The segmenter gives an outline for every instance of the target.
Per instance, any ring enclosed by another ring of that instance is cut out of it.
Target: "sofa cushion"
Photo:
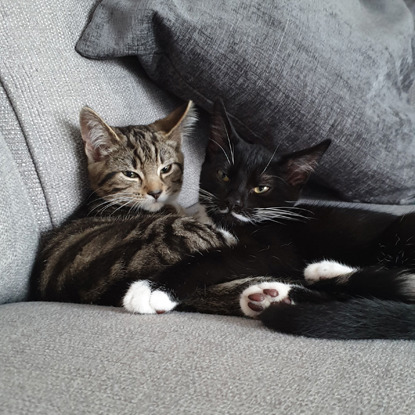
[[[407,203],[413,201],[415,176],[415,112],[414,19],[404,0],[335,0],[271,1],[237,0],[229,1],[211,0],[200,2],[192,0],[178,0],[173,2],[122,0],[103,0],[94,12],[92,19],[77,45],[77,50],[86,57],[103,59],[135,54],[152,79],[181,98],[190,98],[209,110],[215,97],[222,96],[237,127],[247,139],[270,141],[281,150],[300,149],[327,138],[335,140],[316,175],[319,182],[338,192],[346,199],[383,203]]]
[[[0,392],[3,413],[16,415],[95,414],[236,414],[387,414],[412,415],[414,407],[413,393],[415,364],[413,341],[327,341],[288,336],[269,331],[257,321],[240,318],[175,312],[162,315],[132,315],[115,308],[53,303],[21,303],[0,306],[0,363],[1,371]]]

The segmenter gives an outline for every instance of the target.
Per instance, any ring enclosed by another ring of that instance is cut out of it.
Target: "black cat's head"
[[[250,223],[257,223],[269,220],[294,219],[300,216],[294,205],[310,175],[317,166],[320,159],[330,144],[330,139],[310,148],[288,154],[279,154],[276,149],[271,151],[259,144],[249,143],[242,139],[235,131],[227,115],[222,101],[216,101],[214,108],[211,125],[210,137],[201,174],[201,201],[205,206],[209,214],[216,222],[228,227]]]

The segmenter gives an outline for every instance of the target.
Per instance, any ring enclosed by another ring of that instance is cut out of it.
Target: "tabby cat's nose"
[[[152,196],[156,201],[158,199],[162,192],[161,190],[155,190],[154,191],[150,191],[149,190],[148,195]]]

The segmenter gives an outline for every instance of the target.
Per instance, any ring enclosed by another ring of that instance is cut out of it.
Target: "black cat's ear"
[[[211,123],[209,141],[207,149],[208,154],[214,154],[222,151],[226,153],[225,149],[231,149],[233,137],[233,128],[230,122],[222,99],[217,99],[214,104],[213,111],[211,118]]]
[[[190,134],[197,120],[196,110],[192,101],[188,101],[188,103],[177,108],[164,118],[157,120],[149,126],[163,133],[167,140],[172,140],[176,145],[180,145],[183,137]]]
[[[84,142],[86,155],[89,163],[100,161],[111,152],[111,149],[120,141],[112,128],[102,120],[102,118],[89,107],[86,106],[82,108],[80,115],[80,122],[81,134]]]
[[[318,144],[309,148],[283,156],[281,161],[285,167],[285,181],[292,186],[301,188],[307,181],[312,173],[318,165],[321,158],[328,148],[332,140],[326,140]]]

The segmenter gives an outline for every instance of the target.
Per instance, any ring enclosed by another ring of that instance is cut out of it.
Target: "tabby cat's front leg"
[[[126,310],[133,313],[144,314],[161,314],[172,310],[179,304],[168,293],[159,289],[152,289],[150,280],[142,280],[132,283],[127,292],[123,298],[123,305]]]

